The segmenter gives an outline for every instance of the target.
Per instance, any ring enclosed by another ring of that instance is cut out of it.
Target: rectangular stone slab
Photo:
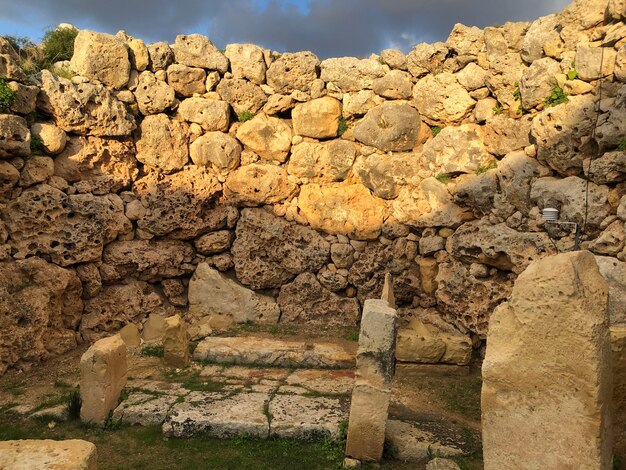
[[[62,441],[48,440],[13,440],[9,441],[0,441],[0,469],[15,470],[96,470],[97,460],[96,446],[92,443],[82,440],[66,440]]]

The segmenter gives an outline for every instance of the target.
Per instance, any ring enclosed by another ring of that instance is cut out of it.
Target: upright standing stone
[[[610,411],[612,388],[611,357],[608,321],[608,285],[600,274],[591,252],[572,252],[541,259],[532,263],[517,279],[509,302],[500,305],[491,316],[486,355],[483,365],[482,418],[484,466],[485,470],[516,469],[610,469],[612,465],[612,427]]]
[[[164,360],[166,365],[174,367],[183,367],[188,365],[190,361],[189,350],[189,336],[184,322],[178,314],[165,320],[165,330],[163,338],[164,354]]]
[[[616,432],[616,442],[622,441],[626,434],[626,324],[615,325],[610,327],[612,352],[613,372],[614,381],[613,394],[614,428]]]
[[[382,457],[392,380],[395,372],[395,350],[397,327],[397,315],[395,310],[389,306],[388,300],[367,300],[364,305],[357,355],[357,366],[355,387],[353,391],[352,398],[347,439],[346,456],[363,461],[379,461]]]
[[[391,273],[386,273],[385,275],[383,288],[381,296],[381,300],[385,300],[391,308],[395,309],[396,307],[395,296],[393,290],[393,279]]]
[[[112,410],[116,407],[120,394],[126,383],[127,373],[126,346],[119,334],[100,340],[93,344],[81,357],[80,366],[81,375],[80,388],[82,403],[80,415],[82,421],[97,424],[104,424]]]

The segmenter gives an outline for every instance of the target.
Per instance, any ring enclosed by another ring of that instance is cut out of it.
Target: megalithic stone
[[[548,257],[534,262],[516,279],[510,300],[497,308],[491,316],[487,341],[486,357],[483,363],[482,414],[484,470],[587,469],[608,470],[612,468],[612,419],[611,415],[612,373],[608,319],[608,285],[600,274],[593,255],[585,250]]]
[[[626,324],[619,324],[610,327],[611,335],[612,357],[614,383],[613,392],[614,430],[622,430],[626,429]]]
[[[385,300],[391,308],[395,309],[396,307],[395,297],[393,289],[393,279],[391,273],[386,273],[385,276],[383,288],[381,296],[381,300]]]
[[[189,344],[189,338],[185,324],[178,314],[165,319],[165,330],[163,339],[164,353],[164,361],[166,365],[173,367],[185,367],[190,363]]]
[[[389,306],[387,300],[367,300],[364,305],[357,355],[356,381],[352,396],[346,450],[346,456],[363,461],[379,461],[382,457],[392,382],[395,371],[395,352],[397,329],[397,315],[395,310]]]

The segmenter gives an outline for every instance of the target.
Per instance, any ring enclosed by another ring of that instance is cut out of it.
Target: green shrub
[[[431,126],[431,132],[433,137],[437,136],[443,129],[443,127],[441,126]]]
[[[13,104],[17,98],[17,93],[8,86],[7,82],[6,77],[0,77],[0,111],[7,111]]]
[[[569,101],[568,97],[564,92],[562,88],[557,85],[555,85],[552,90],[551,94],[544,99],[544,104],[546,108],[558,105]]]
[[[249,111],[242,111],[238,116],[238,120],[242,123],[250,120],[254,118],[255,114]]]
[[[164,356],[164,348],[163,346],[153,345],[147,345],[142,349],[141,354],[142,356],[163,358]]]
[[[34,135],[32,135],[31,138],[30,149],[31,147],[31,153],[37,155],[37,154],[41,154],[43,151],[43,142],[40,136]]]
[[[626,151],[626,138],[622,138],[619,143],[617,149],[619,151]]]
[[[74,42],[79,30],[68,28],[61,28],[63,29],[49,30],[45,32],[41,45],[41,48],[44,54],[45,65],[47,67],[58,61],[70,60],[73,54],[74,48]]]
[[[80,410],[82,405],[82,401],[79,390],[75,390],[70,393],[67,403],[67,409],[70,420],[76,420],[80,419]]]
[[[339,120],[338,130],[337,135],[340,137],[347,131],[348,127],[348,125],[346,120],[342,115]]]

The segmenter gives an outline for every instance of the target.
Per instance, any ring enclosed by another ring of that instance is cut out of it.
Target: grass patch
[[[142,349],[141,354],[142,356],[163,358],[164,356],[164,347],[160,345],[147,345]]]
[[[436,137],[441,131],[445,127],[439,126],[431,126],[431,132],[433,137]]]
[[[238,121],[242,123],[246,122],[254,118],[255,114],[249,111],[244,111],[239,114],[238,115]]]
[[[626,151],[626,138],[622,138],[619,143],[617,149],[619,151]]]
[[[74,390],[76,391],[71,392],[67,401],[67,406],[68,416],[70,420],[80,420],[80,412],[82,404],[82,401],[79,390]]]
[[[358,342],[359,340],[359,336],[360,332],[357,330],[347,332],[343,337],[347,340],[350,341]]]
[[[443,173],[435,176],[435,177],[440,183],[445,184],[450,183],[448,182],[452,181],[452,177],[449,174]]]
[[[348,130],[348,126],[346,118],[345,119],[343,116],[339,118],[339,122],[338,127],[337,136],[340,137]]]
[[[498,115],[502,114],[504,110],[500,102],[496,102],[496,104],[493,108],[493,111],[494,115]]]
[[[544,99],[544,104],[546,108],[558,105],[569,101],[569,99],[565,93],[562,88],[557,85],[555,85],[552,90],[551,94]]]
[[[497,161],[493,161],[487,165],[482,166],[478,166],[476,173],[478,175],[485,173],[490,170],[498,168],[497,167]]]

